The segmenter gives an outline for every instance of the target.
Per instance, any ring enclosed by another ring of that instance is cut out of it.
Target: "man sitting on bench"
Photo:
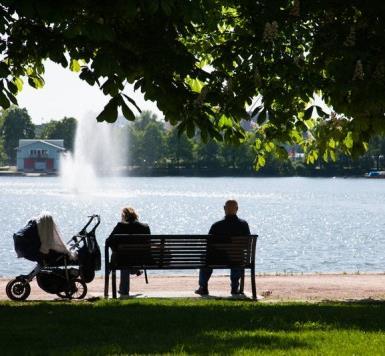
[[[250,231],[248,223],[237,216],[238,204],[236,200],[228,200],[224,207],[225,215],[224,219],[217,222],[212,225],[209,232],[210,235],[227,236],[243,236],[250,235]],[[194,293],[204,296],[209,294],[208,287],[208,282],[212,273],[212,268],[201,268],[199,275],[199,287]],[[230,276],[231,282],[231,294],[236,295],[240,294],[239,287],[239,281],[242,275],[243,270],[239,268],[232,268]]]

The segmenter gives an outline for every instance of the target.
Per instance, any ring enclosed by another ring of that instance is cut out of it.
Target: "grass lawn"
[[[176,300],[133,299],[125,301],[63,302],[0,302],[0,355],[15,354],[66,355],[89,354],[232,354],[323,355],[327,354],[340,355],[379,355],[385,353],[385,303],[369,303],[365,304],[333,303],[326,304],[288,303],[277,304],[255,303],[246,301],[190,299]]]

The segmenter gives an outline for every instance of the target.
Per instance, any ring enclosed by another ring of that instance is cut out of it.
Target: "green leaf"
[[[138,80],[134,83],[134,91],[138,90],[141,86],[143,83],[143,78]]]
[[[308,119],[310,120],[305,120],[304,122],[308,129],[310,130],[314,128],[316,124],[316,121],[313,119]]]
[[[105,50],[99,50],[93,61],[91,65],[95,72],[99,73],[99,76],[104,76],[109,77],[113,74],[114,74],[116,70],[115,65],[116,67],[116,61],[112,55],[113,54],[109,51]]]
[[[3,109],[6,109],[10,107],[10,102],[9,100],[3,92],[0,92],[0,104]]]
[[[276,149],[277,156],[281,159],[286,159],[288,158],[288,154],[287,150],[283,147],[281,146],[277,146]]]
[[[10,71],[8,65],[4,62],[0,62],[0,78],[6,78],[10,73]]]
[[[336,162],[336,155],[334,150],[329,150],[329,153],[331,158],[333,162]]]
[[[103,110],[97,117],[97,121],[100,122],[105,121],[111,123],[115,122],[117,120],[118,112],[118,103],[116,98],[112,98],[106,105]]]
[[[81,66],[78,60],[74,59],[71,59],[70,66],[70,70],[74,72],[79,72],[81,70]]]
[[[224,115],[222,115],[219,120],[218,125],[221,128],[228,127],[226,128],[231,128],[233,125],[232,120]]]
[[[61,64],[63,68],[67,68],[68,66],[68,62],[64,54],[60,57],[60,64]]]
[[[265,166],[266,160],[264,156],[260,155],[258,157],[257,163],[258,167],[262,167]]]
[[[125,118],[130,121],[134,121],[135,120],[135,116],[134,114],[124,101],[125,100],[121,100],[121,104],[122,112]]]
[[[186,81],[189,86],[190,86],[191,90],[197,93],[200,93],[202,90],[204,86],[204,83],[198,79],[193,79],[189,77],[185,79],[187,80]]]
[[[301,134],[302,133],[300,133],[296,130],[291,130],[290,132],[290,136],[294,141],[295,143],[299,143],[301,142],[303,138]]]
[[[314,106],[310,106],[309,108],[305,110],[304,115],[304,120],[312,119],[311,118],[314,108]]]
[[[5,92],[9,100],[15,105],[19,104],[18,103],[16,97],[9,91],[5,90]]]
[[[264,109],[261,111],[260,111],[257,117],[257,122],[260,126],[261,125],[267,120],[266,110]]]
[[[44,85],[44,80],[40,77],[34,76],[30,76],[29,75],[28,80],[29,85],[36,89],[42,88]]]
[[[352,132],[348,132],[348,133],[343,142],[346,147],[346,148],[350,149],[352,148],[354,143],[353,138],[353,134]]]
[[[35,81],[31,78],[33,77],[29,77],[28,79],[28,83],[31,87],[36,88],[37,88],[36,85]]]
[[[95,76],[93,72],[89,69],[87,68],[83,68],[80,73],[79,78],[86,81],[91,86],[95,84]]]
[[[134,105],[136,109],[137,109],[139,113],[142,113],[142,111],[139,106],[138,106],[134,100],[125,94],[123,94],[126,99],[133,105]]]
[[[19,92],[22,91],[23,87],[23,80],[20,78],[14,78],[13,83],[14,81],[15,86],[16,85]]]
[[[275,145],[273,142],[266,142],[264,145],[264,149],[268,152],[270,152],[274,149]]]
[[[315,106],[316,112],[318,116],[319,117],[323,118],[327,117],[327,112],[326,114],[320,106]]]
[[[7,82],[7,85],[9,89],[12,94],[17,94],[18,90],[18,88],[15,83],[11,82],[13,81],[8,81],[10,82]]]
[[[325,150],[323,154],[323,159],[326,163],[328,160],[328,150]]]
[[[110,95],[113,97],[117,96],[119,92],[119,90],[118,86],[114,80],[113,79],[109,79],[105,81],[101,87],[102,90],[105,95]]]

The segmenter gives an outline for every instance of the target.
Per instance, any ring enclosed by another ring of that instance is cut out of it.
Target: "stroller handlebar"
[[[83,235],[87,233],[87,229],[90,224],[91,224],[94,219],[96,219],[96,222],[93,228],[90,232],[93,231],[95,231],[98,226],[99,226],[100,222],[100,216],[96,214],[95,214],[88,216],[89,218],[89,220],[83,228],[79,233],[79,235]]]
[[[73,241],[76,243],[74,244],[78,243],[84,239],[85,235],[90,234],[94,234],[97,228],[100,224],[100,215],[96,214],[95,214],[88,216],[89,219],[85,226],[81,229],[79,233],[72,237],[70,241],[68,243],[72,242]],[[91,230],[87,231],[87,229],[91,224],[94,220],[96,220],[95,224]]]

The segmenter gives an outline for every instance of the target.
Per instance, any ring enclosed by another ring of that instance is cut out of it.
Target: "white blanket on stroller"
[[[53,219],[51,214],[47,212],[42,212],[36,219],[39,236],[41,244],[40,248],[40,252],[44,254],[48,254],[50,250],[61,253],[69,255],[71,259],[75,259],[76,255],[71,252],[67,247],[61,238],[60,233]]]

